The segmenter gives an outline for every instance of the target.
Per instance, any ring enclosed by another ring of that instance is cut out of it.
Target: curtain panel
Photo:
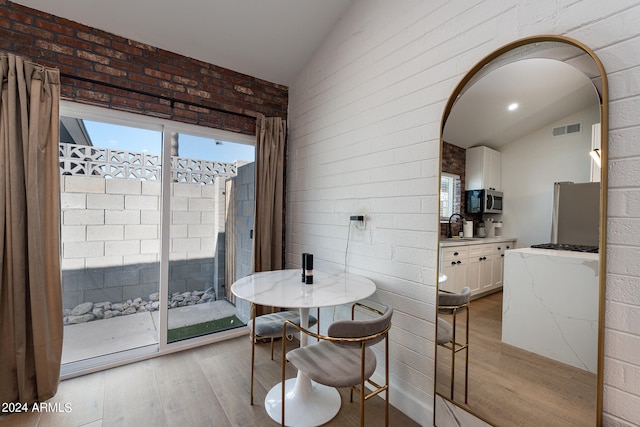
[[[253,271],[257,272],[283,269],[283,237],[284,173],[284,161],[286,133],[286,120],[276,117],[259,117],[256,124],[256,181]]]
[[[11,54],[0,54],[1,89],[0,108],[0,356],[0,402],[33,402],[46,400],[55,395],[59,381],[63,336],[60,259],[59,188],[58,144],[59,138],[59,106],[60,88],[58,71],[31,63]]]

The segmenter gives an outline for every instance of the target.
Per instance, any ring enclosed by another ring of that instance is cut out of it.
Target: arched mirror
[[[589,48],[572,39],[558,36],[537,36],[518,40],[488,55],[465,75],[450,97],[443,115],[441,139],[441,167],[440,224],[436,346],[435,423],[440,426],[457,425],[463,417],[474,415],[480,425],[600,425],[602,408],[602,357],[605,256],[607,129],[607,80],[601,62]]]

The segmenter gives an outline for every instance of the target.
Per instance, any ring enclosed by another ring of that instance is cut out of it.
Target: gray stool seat
[[[298,312],[294,311],[282,311],[258,316],[255,320],[255,336],[262,337],[277,338],[282,336],[282,329],[285,321],[290,321],[300,327],[300,316]],[[313,316],[309,316],[309,327],[313,326],[317,323],[317,319]],[[292,334],[296,332],[295,328],[288,326],[287,329],[287,334]],[[253,329],[253,322],[248,322],[249,329]]]

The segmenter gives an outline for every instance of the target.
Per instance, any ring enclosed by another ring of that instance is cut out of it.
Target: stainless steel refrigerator
[[[599,246],[600,191],[600,182],[584,183],[559,182],[554,184],[554,202],[551,243],[574,245]]]

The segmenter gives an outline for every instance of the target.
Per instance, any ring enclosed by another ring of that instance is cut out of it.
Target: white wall
[[[502,215],[504,236],[517,236],[517,247],[527,247],[531,245],[551,242],[551,232],[554,182],[569,181],[580,183],[590,181],[591,157],[587,154],[591,149],[591,126],[601,120],[597,103],[594,108],[590,108],[555,122],[501,148],[502,172],[502,188],[505,198],[504,211]],[[552,137],[552,128],[571,123],[582,123],[582,133]]]
[[[640,353],[640,264],[637,255],[640,248],[640,82],[640,8],[637,1],[563,0],[444,1],[386,1],[356,0],[290,89],[290,127],[287,206],[287,265],[297,268],[301,251],[314,252],[319,267],[342,268],[347,248],[348,270],[372,277],[380,288],[373,299],[396,307],[391,338],[392,402],[424,425],[432,425],[434,312],[438,218],[437,183],[440,121],[447,98],[463,74],[484,56],[506,43],[528,35],[552,33],[576,38],[595,50],[608,72],[610,87],[609,233],[608,240],[604,407],[606,425],[640,425],[640,420]],[[348,214],[364,211],[369,219],[365,231],[349,230]]]

